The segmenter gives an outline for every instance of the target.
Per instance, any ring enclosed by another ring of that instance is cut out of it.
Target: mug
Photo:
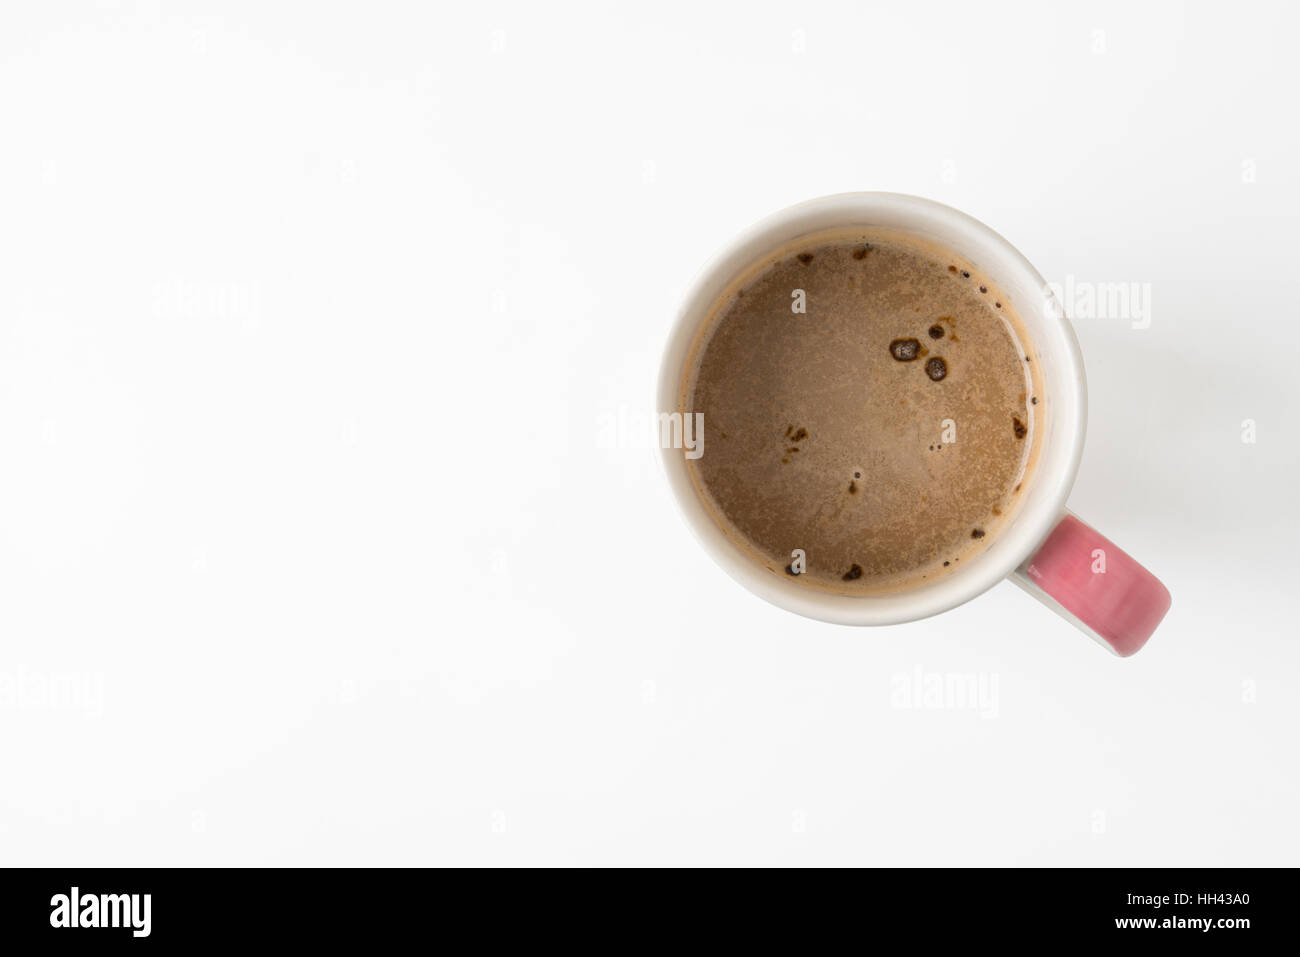
[[[856,596],[817,591],[768,569],[743,552],[712,518],[687,472],[687,449],[660,442],[666,474],[683,515],[703,546],[730,576],[754,593],[779,607],[815,619],[846,625],[891,625],[932,616],[967,602],[1007,577],[1118,656],[1130,656],[1144,645],[1171,606],[1170,592],[1149,571],[1065,508],[1080,463],[1086,427],[1086,378],[1075,334],[1051,288],[1023,255],[992,229],[953,208],[920,197],[882,192],[858,192],[822,197],[782,210],[751,226],[715,256],[694,281],[679,310],[662,359],[657,400],[660,417],[691,412],[679,407],[682,379],[693,344],[713,306],[732,282],[766,255],[805,236],[830,230],[862,228],[904,232],[951,250],[993,279],[1020,319],[1031,361],[1039,364],[1041,437],[1035,466],[1018,512],[985,550],[951,575],[896,593]]]

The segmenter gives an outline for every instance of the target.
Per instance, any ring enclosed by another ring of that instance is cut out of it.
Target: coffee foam
[[[704,412],[706,455],[687,467],[696,490],[717,525],[748,555],[774,574],[790,575],[794,549],[803,549],[808,568],[796,578],[809,587],[857,595],[899,590],[948,574],[989,546],[1015,516],[1038,449],[1043,405],[1031,354],[1011,302],[969,263],[918,237],[881,230],[833,230],[800,237],[759,260],[737,277],[712,306],[687,356],[679,397],[679,412]],[[803,290],[807,312],[792,312],[794,290]],[[956,442],[943,442],[945,422],[956,428]]]

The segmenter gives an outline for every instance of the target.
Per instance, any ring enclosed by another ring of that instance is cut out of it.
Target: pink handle
[[[1133,654],[1144,645],[1171,607],[1171,597],[1164,585],[1134,559],[1075,516],[1067,513],[1035,554],[1014,573],[1017,582],[1123,658]]]

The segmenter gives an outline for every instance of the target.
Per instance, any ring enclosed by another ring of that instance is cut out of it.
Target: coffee
[[[773,572],[823,590],[859,594],[913,587],[951,574],[992,543],[1017,509],[1033,458],[1038,413],[1035,370],[1010,301],[970,264],[942,249],[902,234],[855,232],[813,237],[773,253],[741,275],[712,307],[685,367],[679,412],[703,414],[703,455],[687,462],[693,483],[715,520],[734,542]]]

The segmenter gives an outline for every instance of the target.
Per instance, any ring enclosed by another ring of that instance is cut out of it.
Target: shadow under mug
[[[734,579],[770,603],[810,618],[847,625],[889,625],[915,620],[952,609],[1007,577],[1118,656],[1130,656],[1144,645],[1171,606],[1170,593],[1149,571],[1066,509],[1066,501],[1078,470],[1086,428],[1086,384],[1077,337],[1051,289],[1027,259],[991,228],[950,207],[920,197],[880,192],[858,192],[817,198],[777,212],[745,230],[711,260],[694,281],[680,308],[662,359],[657,400],[660,416],[677,414],[683,374],[694,342],[713,305],[738,276],[768,254],[802,237],[830,230],[863,228],[907,233],[949,249],[995,281],[1021,322],[1032,361],[1039,364],[1042,433],[1033,475],[1018,511],[984,551],[951,575],[895,593],[855,596],[818,591],[772,571],[743,552],[712,518],[689,476],[685,449],[660,444],[670,486],[687,521],[707,551]]]

